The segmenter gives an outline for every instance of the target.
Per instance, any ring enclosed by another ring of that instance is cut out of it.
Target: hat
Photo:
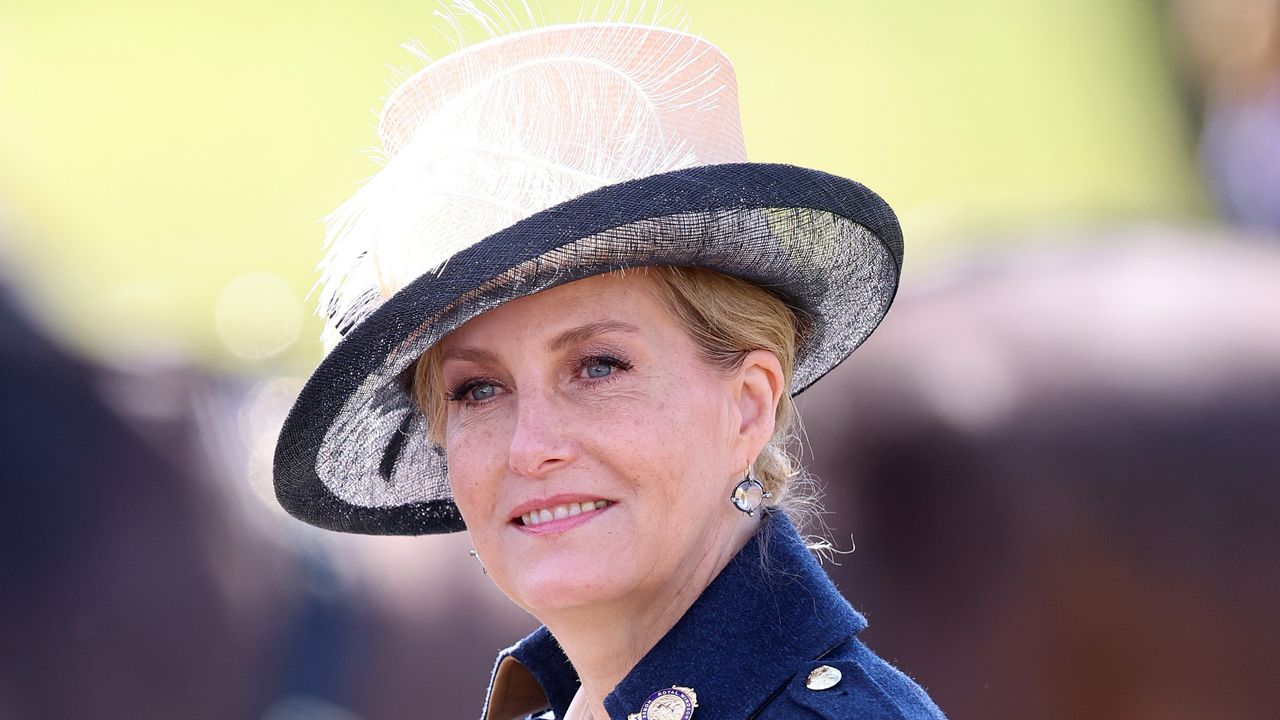
[[[593,23],[544,27],[500,36],[450,54],[409,78],[390,96],[379,122],[386,166],[328,218],[320,300],[327,354],[305,384],[283,426],[274,457],[275,490],[282,507],[304,522],[337,531],[376,534],[429,534],[465,529],[451,494],[444,449],[431,442],[427,419],[412,401],[408,382],[414,361],[452,330],[502,303],[593,275],[642,266],[694,266],[741,278],[776,294],[804,320],[790,390],[797,394],[842,361],[871,333],[887,310],[897,288],[902,256],[901,230],[889,205],[861,184],[813,169],[746,162],[733,68],[721,50],[699,37],[667,28],[621,23]]]

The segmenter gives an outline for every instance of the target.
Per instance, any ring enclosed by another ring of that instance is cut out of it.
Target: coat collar
[[[613,720],[626,720],[655,691],[675,685],[694,689],[705,715],[716,717],[748,717],[790,679],[802,662],[815,659],[862,630],[867,623],[838,592],[790,522],[779,512],[766,512],[759,531],[717,577],[676,624],[605,699],[605,707]],[[577,674],[547,628],[542,627],[498,656],[483,720],[507,720],[550,707],[557,718],[562,718],[578,686]]]

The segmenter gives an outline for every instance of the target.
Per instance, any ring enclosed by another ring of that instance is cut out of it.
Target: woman
[[[544,623],[542,628],[499,656],[483,717],[640,718],[941,717],[922,689],[871,653],[856,637],[866,623],[835,590],[786,516],[806,507],[784,449],[792,423],[791,397],[842,361],[879,323],[896,289],[901,257],[901,233],[889,206],[858,183],[804,168],[746,163],[731,65],[717,48],[698,38],[666,28],[600,23],[538,28],[491,39],[438,60],[400,86],[389,100],[380,125],[387,165],[331,217],[322,299],[331,351],[307,383],[282,431],[276,457],[276,493],[286,509],[307,522],[348,533],[419,534],[468,530],[487,573],[504,593]]]

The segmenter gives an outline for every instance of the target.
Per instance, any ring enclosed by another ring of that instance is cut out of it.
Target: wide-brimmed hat
[[[548,26],[501,36],[448,55],[408,79],[392,94],[382,114],[380,132],[387,159],[384,168],[329,217],[321,299],[328,353],[303,388],[280,433],[274,464],[276,496],[287,511],[310,524],[338,531],[377,534],[422,534],[458,531],[465,527],[450,492],[445,451],[431,441],[426,418],[410,399],[413,362],[449,332],[502,303],[600,273],[646,266],[693,266],[743,278],[779,296],[803,322],[790,390],[797,394],[846,358],[878,325],[896,292],[902,257],[901,231],[893,212],[881,198],[857,182],[801,167],[746,162],[732,65],[719,49],[697,36],[666,28],[617,23]]]

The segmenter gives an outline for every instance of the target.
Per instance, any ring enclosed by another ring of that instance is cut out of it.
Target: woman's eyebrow
[[[442,354],[441,361],[450,360],[455,360],[468,361],[480,364],[491,363],[496,361],[496,356],[488,351],[482,349],[464,346],[447,350]]]
[[[584,341],[598,335],[612,332],[631,333],[638,333],[640,328],[627,322],[612,320],[605,320],[586,324],[564,331],[551,340],[548,344],[549,350],[554,352]]]

